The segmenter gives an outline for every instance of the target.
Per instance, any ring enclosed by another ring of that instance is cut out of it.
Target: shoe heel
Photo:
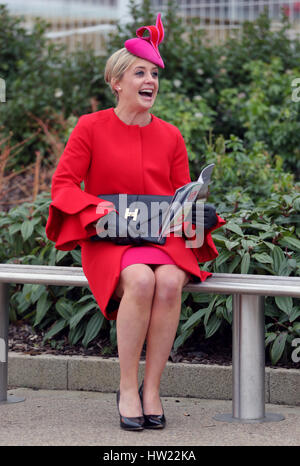
[[[118,389],[116,399],[117,397],[117,405],[120,418],[120,426],[121,428],[126,430],[137,431],[144,430],[144,425],[145,421],[144,416],[134,417],[128,417],[122,416],[119,409],[120,395],[120,389],[119,391]]]
[[[166,420],[163,407],[162,406],[163,412],[161,415],[146,415],[143,411],[145,421],[144,426],[145,429],[160,429],[164,428],[166,424]],[[139,389],[139,394],[143,409],[143,393],[144,379]]]

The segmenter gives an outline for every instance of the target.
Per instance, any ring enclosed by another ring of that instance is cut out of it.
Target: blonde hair
[[[137,58],[137,57],[129,52],[126,48],[123,48],[118,50],[109,57],[106,64],[104,75],[105,82],[109,85],[113,94],[118,98],[118,93],[112,85],[112,80],[117,81],[121,80],[125,71],[128,69]]]

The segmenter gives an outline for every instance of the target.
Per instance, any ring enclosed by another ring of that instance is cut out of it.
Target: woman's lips
[[[152,100],[153,94],[153,90],[140,90],[139,93],[139,95],[143,98],[147,100]]]

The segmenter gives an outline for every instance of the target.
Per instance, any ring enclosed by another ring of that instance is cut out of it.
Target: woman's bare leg
[[[117,295],[122,297],[119,308],[116,321],[119,361],[120,365],[120,401],[119,408],[122,415],[126,417],[134,417],[142,415],[142,410],[138,392],[138,370],[141,353],[146,336],[150,318],[153,298],[155,287],[155,278],[154,273],[151,268],[144,264],[134,264],[127,267],[121,272],[120,279],[116,292]]]
[[[189,280],[189,276],[185,272],[174,265],[160,265],[155,270],[155,275],[156,285],[147,337],[146,360],[144,383],[143,398],[144,410],[145,414],[162,414],[162,409],[159,396],[160,379],[167,361],[175,338],[180,316],[182,288]]]

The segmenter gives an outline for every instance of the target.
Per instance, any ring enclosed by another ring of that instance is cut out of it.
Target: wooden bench
[[[233,294],[233,325],[232,374],[233,383],[232,402],[232,413],[214,416],[216,420],[231,422],[257,422],[278,421],[284,419],[283,415],[265,412],[265,354],[264,331],[264,296],[283,296],[300,297],[300,278],[296,277],[255,275],[227,274],[216,273],[204,282],[196,284],[187,284],[183,290],[193,293]],[[0,264],[0,403],[22,401],[7,394],[8,344],[8,290],[9,284],[20,283],[67,286],[89,286],[82,268],[76,267],[42,266],[28,265]]]

